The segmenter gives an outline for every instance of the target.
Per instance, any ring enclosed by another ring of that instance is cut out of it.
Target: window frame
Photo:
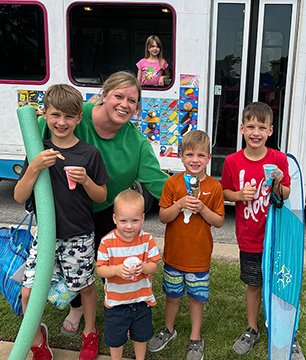
[[[31,80],[9,79],[0,79],[0,84],[20,84],[41,85],[45,84],[49,80],[50,76],[50,61],[49,57],[48,26],[47,11],[45,5],[40,2],[36,1],[27,1],[9,0],[11,1],[5,0],[0,0],[0,5],[23,5],[25,6],[30,5],[34,5],[38,6],[42,9],[43,13],[44,32],[45,52],[46,70],[46,74],[43,80]]]
[[[88,2],[78,1],[69,5],[66,11],[66,19],[67,41],[67,74],[69,79],[72,84],[79,87],[86,87],[101,88],[101,84],[80,83],[75,80],[72,75],[70,62],[71,56],[71,49],[70,45],[71,41],[70,36],[70,12],[72,7],[76,5],[81,6],[90,6],[90,4],[93,4],[96,6],[101,5],[114,6],[114,7],[122,5],[127,6],[127,5],[136,6],[155,6],[153,5],[170,8],[172,15],[172,63],[170,64],[172,68],[171,71],[171,82],[168,86],[162,87],[142,87],[142,91],[164,91],[168,90],[173,86],[175,81],[176,65],[176,16],[177,18],[176,12],[172,5],[167,3],[151,3],[141,2],[137,3],[133,2],[106,2],[102,1],[96,2],[92,1],[91,3]],[[135,75],[137,76],[137,72]]]

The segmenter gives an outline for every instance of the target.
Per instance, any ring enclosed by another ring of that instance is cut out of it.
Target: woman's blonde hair
[[[163,58],[162,43],[160,39],[156,36],[154,35],[152,35],[148,37],[145,44],[145,57],[146,59],[150,57],[150,52],[149,54],[148,48],[152,46],[154,41],[155,41],[157,45],[160,49],[160,51],[158,55],[159,64],[160,68],[164,70],[164,68],[162,62]]]
[[[126,71],[119,71],[109,76],[102,86],[102,91],[107,95],[110,91],[118,89],[136,86],[138,93],[138,102],[140,101],[141,97],[141,86],[139,82],[133,73]],[[97,101],[96,105],[102,104],[103,102],[103,97],[102,97]]]

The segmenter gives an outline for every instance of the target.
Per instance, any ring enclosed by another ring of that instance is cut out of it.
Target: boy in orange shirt
[[[110,348],[112,359],[122,359],[123,344],[127,341],[129,335],[134,344],[136,359],[141,360],[145,359],[147,341],[152,337],[153,333],[151,306],[157,304],[151,288],[152,274],[156,272],[158,266],[157,261],[160,257],[156,244],[152,236],[141,228],[144,221],[144,197],[135,191],[129,189],[119,193],[115,199],[113,219],[117,228],[102,238],[98,251],[97,268],[97,274],[106,279],[105,283],[104,320],[105,328],[104,341]],[[132,256],[136,260],[132,269],[127,262]]]
[[[210,149],[210,139],[204,131],[194,130],[184,136],[181,147],[181,159],[186,169],[184,173],[177,174],[167,179],[165,184],[160,202],[160,221],[166,224],[165,243],[163,258],[164,263],[163,290],[166,294],[165,315],[165,327],[154,337],[148,342],[148,350],[155,352],[164,348],[170,340],[175,338],[177,333],[174,327],[175,319],[179,309],[179,302],[184,293],[186,288],[189,301],[191,322],[192,327],[187,355],[187,360],[199,360],[204,358],[204,342],[201,336],[201,328],[203,313],[203,303],[208,301],[209,285],[209,273],[213,243],[211,231],[211,225],[218,228],[223,226],[224,220],[224,202],[222,188],[220,182],[205,174],[205,169],[211,158]],[[196,196],[188,195],[186,186],[191,178],[199,183]]]

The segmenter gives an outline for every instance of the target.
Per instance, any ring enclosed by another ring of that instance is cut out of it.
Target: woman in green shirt
[[[75,135],[85,142],[95,146],[100,150],[110,181],[107,185],[107,200],[100,204],[94,202],[95,220],[95,242],[97,251],[101,238],[115,227],[112,219],[114,199],[118,193],[130,187],[136,180],[143,184],[146,188],[155,198],[159,199],[165,182],[168,176],[161,169],[152,147],[142,133],[129,121],[135,113],[141,98],[141,87],[136,77],[129,72],[121,71],[111,75],[103,85],[102,97],[96,104],[90,103],[84,103],[82,120],[75,130]],[[67,335],[76,334],[83,311],[79,297],[72,301],[72,308],[63,325],[62,332]],[[47,129],[46,124],[40,122],[43,137],[47,138]]]

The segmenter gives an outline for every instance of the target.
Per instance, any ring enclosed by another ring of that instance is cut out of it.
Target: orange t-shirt
[[[211,227],[200,214],[184,209],[180,213],[175,220],[166,225],[165,242],[163,257],[164,262],[176,269],[188,272],[203,272],[210,269],[211,257],[213,242],[211,231]],[[199,199],[211,210],[220,215],[224,215],[224,204],[223,191],[220,182],[207,175],[205,179],[200,182],[200,195]],[[174,175],[167,179],[163,191],[159,204],[162,208],[168,208],[175,202],[187,194],[187,190],[182,172],[181,174]]]

